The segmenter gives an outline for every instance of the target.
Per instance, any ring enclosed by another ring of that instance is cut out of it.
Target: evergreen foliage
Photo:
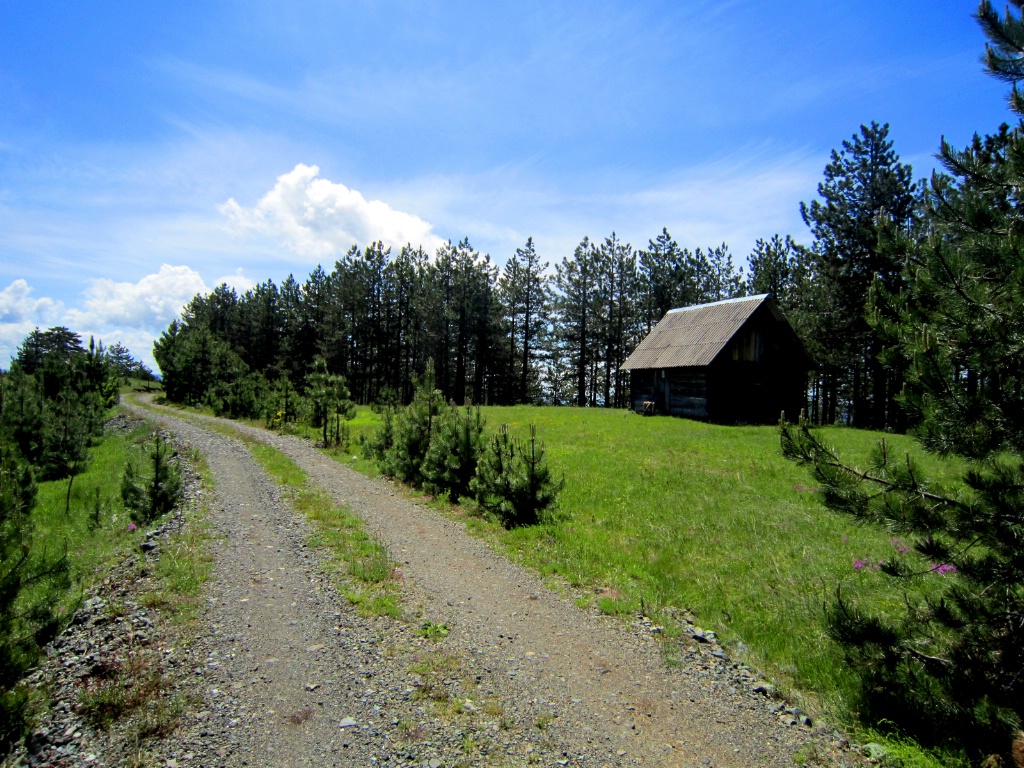
[[[355,406],[350,397],[350,393],[343,376],[329,373],[326,360],[322,357],[317,357],[314,362],[313,370],[306,376],[306,393],[311,403],[310,416],[310,426],[322,429],[322,442],[324,446],[341,443],[340,419],[351,420],[355,415]]]
[[[530,441],[526,444],[510,436],[508,426],[503,424],[497,434],[493,436],[481,458],[470,487],[479,505],[499,518],[505,527],[510,528],[536,524],[542,520],[555,501],[564,484],[564,480],[554,481],[547,463],[543,446],[537,442],[535,425],[530,425]]]
[[[134,523],[144,525],[171,511],[180,500],[182,491],[182,482],[178,466],[172,460],[174,451],[158,433],[154,438],[152,447],[143,450],[145,469],[139,467],[136,459],[128,460],[121,484],[121,494],[124,505]]]
[[[539,355],[545,339],[550,310],[550,291],[544,275],[549,263],[541,261],[535,249],[532,238],[528,238],[524,247],[518,248],[506,263],[498,285],[498,291],[507,327],[505,331],[509,341],[508,365],[517,384],[515,392],[509,394],[510,402],[529,403],[539,399],[541,374],[539,364]]]
[[[749,271],[746,280],[746,292],[750,295],[770,294],[777,305],[793,319],[793,314],[799,311],[806,293],[809,273],[808,259],[810,255],[808,251],[797,243],[789,236],[783,237],[777,234],[768,240],[758,239],[748,259]]]
[[[453,503],[465,496],[470,496],[470,483],[476,472],[478,461],[483,445],[483,431],[485,422],[479,407],[464,406],[464,408],[450,407],[440,414],[422,463],[421,470],[425,488],[435,493],[447,493]]]
[[[206,295],[197,295],[157,341],[154,350],[169,401],[210,407],[225,415],[263,417],[272,425],[279,411],[278,382],[286,377],[308,400],[306,380],[322,357],[330,374],[343,376],[355,403],[375,403],[385,391],[396,393],[400,404],[408,403],[429,359],[434,361],[436,385],[446,401],[465,404],[565,403],[621,407],[628,401],[629,375],[619,367],[645,332],[670,308],[742,295],[744,283],[727,247],[682,250],[664,230],[648,251],[636,251],[613,233],[602,242],[585,239],[576,252],[557,265],[553,276],[531,238],[510,257],[500,272],[487,255],[475,251],[467,240],[445,243],[431,259],[422,250],[405,247],[396,255],[378,242],[361,249],[353,247],[328,271],[318,266],[304,282],[290,275],[279,287],[269,280],[240,295],[223,285]],[[319,428],[324,425],[315,405],[299,403],[295,413],[308,405]]]
[[[68,565],[63,556],[33,551],[33,524],[31,513],[35,503],[36,487],[31,467],[18,453],[16,446],[8,440],[0,439],[0,746],[19,734],[25,694],[11,688],[37,658],[40,645],[55,636],[59,621],[54,594],[68,582]],[[25,600],[25,589],[32,586],[33,600]]]
[[[847,423],[864,427],[881,428],[901,426],[895,398],[901,388],[900,371],[885,368],[882,341],[869,323],[868,294],[873,285],[894,293],[903,287],[902,263],[891,253],[879,249],[879,218],[883,218],[905,231],[913,227],[917,198],[910,165],[902,164],[888,137],[889,126],[873,122],[842,143],[841,151],[833,151],[818,190],[819,198],[800,205],[802,217],[815,237],[812,272],[816,290],[808,295],[805,305],[812,326],[804,333],[811,354],[819,364],[819,377],[813,393],[822,423],[834,423],[841,414]]]
[[[940,157],[947,172],[934,174],[923,206],[924,224],[919,233],[894,220],[885,221],[880,258],[905,264],[902,290],[875,287],[875,328],[908,364],[902,403],[919,422],[917,434],[929,450],[966,457],[970,462],[962,487],[946,489],[926,478],[905,456],[894,456],[883,442],[868,469],[852,468],[805,426],[782,428],[782,446],[787,456],[812,464],[826,502],[834,508],[910,535],[923,575],[897,560],[883,565],[893,578],[943,578],[943,588],[938,598],[909,604],[902,620],[889,620],[865,611],[840,593],[827,614],[831,630],[863,677],[866,712],[878,721],[890,721],[931,742],[958,742],[980,758],[994,751],[1009,759],[1012,736],[1024,718],[1024,454],[1024,356],[1020,353],[1024,326],[1024,254],[1020,201],[1024,186],[1024,121],[990,136],[977,138],[962,152],[943,142]],[[1024,57],[1024,24],[1018,14],[1000,18],[985,1],[978,14],[991,42],[986,62],[992,71],[1015,81]],[[1015,89],[1011,104],[1024,115],[1024,105]]]
[[[393,422],[391,446],[385,450],[378,466],[385,475],[396,478],[414,487],[421,487],[426,479],[423,474],[422,467],[433,437],[447,408],[441,392],[436,388],[432,363],[428,363],[426,372],[419,383],[411,403],[396,414]]]
[[[36,494],[35,478],[50,480],[69,478],[64,511],[70,515],[72,482],[89,461],[89,448],[100,439],[107,410],[117,399],[121,365],[132,359],[122,346],[112,353],[93,341],[85,348],[79,336],[63,326],[43,331],[33,330],[19,347],[9,372],[0,372],[0,746],[18,735],[23,723],[25,690],[12,687],[37,659],[41,646],[55,636],[63,619],[57,597],[69,584],[69,563],[64,553],[37,546],[33,516]]]
[[[0,435],[14,442],[19,452],[35,469],[39,477],[47,480],[71,477],[83,468],[88,458],[88,448],[101,434],[106,411],[117,399],[118,376],[103,347],[92,342],[84,349],[78,336],[64,327],[56,327],[46,331],[33,330],[19,348],[10,371],[0,375]]]
[[[381,418],[381,424],[377,431],[365,441],[364,446],[365,455],[376,462],[379,466],[383,465],[384,458],[394,443],[395,406],[387,405],[380,410]]]

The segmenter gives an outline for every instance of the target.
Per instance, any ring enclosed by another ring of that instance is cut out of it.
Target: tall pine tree
[[[878,220],[881,215],[903,228],[910,226],[916,202],[911,166],[901,163],[888,137],[889,126],[873,122],[842,143],[841,151],[833,151],[815,200],[801,204],[801,214],[814,235],[815,273],[822,289],[816,313],[820,321],[813,334],[831,340],[818,361],[841,391],[827,395],[830,407],[825,420],[835,422],[840,407],[845,404],[844,419],[857,426],[885,428],[894,416],[895,380],[881,363],[882,343],[867,321],[868,292],[876,281],[888,291],[897,291],[902,280],[900,263],[878,249]]]
[[[1024,121],[1016,125],[975,141],[962,152],[943,142],[940,157],[947,172],[934,174],[925,202],[925,224],[917,234],[889,220],[880,248],[880,257],[905,263],[903,291],[887,293],[882,326],[909,362],[904,402],[920,419],[919,436],[927,449],[964,456],[970,466],[961,487],[946,488],[923,474],[907,456],[896,455],[881,443],[868,469],[854,469],[808,429],[783,429],[783,448],[789,456],[812,463],[829,506],[908,535],[918,555],[919,572],[898,558],[882,566],[895,579],[943,578],[939,596],[908,601],[906,615],[896,620],[877,615],[840,596],[827,615],[833,636],[842,643],[864,682],[865,712],[882,722],[891,721],[925,739],[963,745],[978,759],[995,752],[1009,765],[1012,738],[1024,719],[1024,460],[1024,244],[1019,234],[1024,230]],[[1024,0],[1014,0],[1018,14],[997,15],[988,2],[982,2],[978,16],[991,44],[986,59],[990,72],[1015,83],[1024,71],[1024,22],[1018,12]],[[1024,116],[1024,101],[1015,87],[1010,105]]]

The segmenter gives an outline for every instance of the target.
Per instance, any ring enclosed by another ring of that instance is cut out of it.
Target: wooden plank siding
[[[656,340],[640,346],[632,363],[624,366],[631,374],[631,406],[638,412],[644,411],[644,402],[653,402],[655,413],[729,424],[763,424],[776,422],[784,410],[789,420],[796,420],[806,401],[806,375],[811,363],[798,339],[785,319],[765,296],[695,307],[692,316],[704,325],[696,329],[685,324],[687,310],[674,310]],[[709,356],[704,327],[712,328],[721,335],[717,352]],[[699,364],[665,367],[665,362],[695,358],[704,355]],[[727,332],[717,318],[728,313],[726,320],[735,316],[735,326]],[[757,302],[748,308],[739,306],[740,302]],[[653,360],[663,360],[661,367]]]

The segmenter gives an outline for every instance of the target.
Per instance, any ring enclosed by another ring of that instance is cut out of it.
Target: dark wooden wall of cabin
[[[708,390],[705,368],[676,368],[666,370],[663,378],[660,370],[632,370],[631,375],[631,401],[633,409],[638,412],[642,410],[644,402],[654,401],[656,413],[703,420],[708,418]]]
[[[751,319],[709,366],[667,369],[663,378],[661,370],[632,370],[631,375],[631,403],[635,411],[642,411],[644,401],[654,401],[656,413],[729,424],[769,424],[777,422],[783,411],[791,422],[796,420],[806,401],[806,383],[807,361],[792,331],[773,319],[768,312]]]
[[[804,405],[806,388],[805,371],[745,361],[726,361],[708,368],[708,419],[714,422],[728,424],[775,424],[784,410],[788,419],[795,421]]]

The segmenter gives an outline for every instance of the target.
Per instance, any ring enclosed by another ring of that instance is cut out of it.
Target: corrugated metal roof
[[[764,294],[670,310],[620,367],[624,370],[704,366],[709,365],[751,315],[767,300],[769,294]]]

